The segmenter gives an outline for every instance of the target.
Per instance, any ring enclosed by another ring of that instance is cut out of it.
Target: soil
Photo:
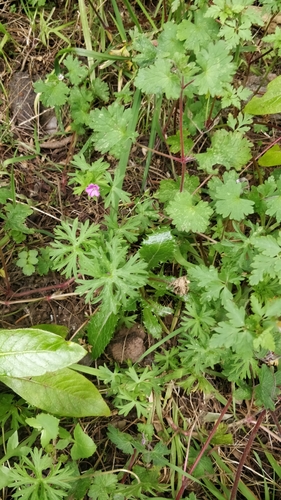
[[[130,329],[125,328],[121,329],[115,336],[109,345],[107,350],[110,356],[117,362],[122,363],[127,360],[130,360],[134,363],[138,361],[141,356],[146,350],[144,340],[146,337],[146,333],[140,324],[134,324]]]
[[[22,71],[18,71],[13,74],[9,83],[10,107],[12,119],[17,126],[29,130],[33,130],[34,126],[34,103],[36,95],[33,88],[33,83],[28,73]]]

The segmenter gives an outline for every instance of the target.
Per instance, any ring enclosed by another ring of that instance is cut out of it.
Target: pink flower
[[[100,195],[100,189],[98,185],[94,184],[89,184],[85,190],[89,197],[99,197]]]

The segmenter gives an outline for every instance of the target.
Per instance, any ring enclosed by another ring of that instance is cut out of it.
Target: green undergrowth
[[[261,495],[237,474],[216,454],[216,447],[234,445],[232,430],[219,422],[209,443],[210,428],[204,422],[193,439],[187,434],[191,424],[172,398],[173,387],[190,398],[196,391],[224,407],[231,391],[235,416],[235,401],[243,401],[256,414],[265,409],[274,414],[280,393],[281,375],[277,357],[281,356],[280,316],[281,306],[281,160],[278,129],[273,126],[281,111],[280,78],[276,74],[268,84],[267,75],[277,73],[281,47],[279,27],[269,35],[266,29],[279,8],[276,0],[259,1],[259,11],[252,0],[224,0],[184,2],[176,0],[148,7],[146,2],[123,2],[127,14],[122,21],[116,1],[110,1],[117,34],[106,43],[104,36],[109,18],[102,6],[99,11],[100,52],[90,30],[90,16],[97,13],[90,2],[89,12],[83,1],[78,2],[86,49],[73,46],[58,50],[52,73],[33,85],[45,107],[54,107],[62,136],[67,133],[63,125],[66,112],[78,143],[68,176],[69,188],[78,199],[93,184],[96,194],[88,202],[104,209],[104,215],[98,223],[65,218],[47,233],[49,243],[40,249],[36,243],[37,233],[27,222],[33,211],[30,200],[22,202],[16,192],[13,165],[22,160],[16,155],[2,164],[10,184],[0,189],[2,228],[1,252],[4,263],[4,247],[13,248],[14,262],[26,276],[36,275],[38,279],[51,270],[75,284],[75,290],[95,311],[82,331],[97,367],[88,368],[75,364],[86,354],[82,347],[64,340],[65,333],[42,325],[26,330],[2,331],[0,381],[24,399],[18,400],[10,392],[2,394],[2,437],[3,454],[0,485],[11,490],[13,498],[35,499],[84,498],[104,499],[187,498],[234,498],[238,489],[243,498],[280,498],[280,469],[273,455],[266,451],[266,475],[261,466]],[[110,456],[113,445],[125,459],[122,467],[103,468],[95,456],[97,444],[77,418],[109,416],[109,408],[123,418],[136,418],[136,430],[131,435],[108,423],[104,434],[105,454]],[[98,362],[116,331],[141,322],[150,340],[138,363],[106,364]],[[150,167],[158,157],[163,176],[156,190],[149,188]],[[143,176],[136,191],[125,190],[132,166],[142,168]],[[246,85],[251,73],[260,76],[260,86],[267,87],[261,97]],[[48,8],[48,2],[28,1],[29,13],[34,9]],[[35,148],[27,158],[41,157],[40,141],[35,132]],[[30,436],[20,442],[19,431],[23,425],[30,427]],[[174,427],[164,421],[169,404]],[[79,468],[79,463],[91,457],[89,469]],[[7,265],[2,264],[9,288]],[[169,468],[168,480],[163,477],[163,469]],[[35,413],[34,406],[48,413]],[[143,160],[140,146],[147,152]],[[268,462],[273,475],[268,475]]]

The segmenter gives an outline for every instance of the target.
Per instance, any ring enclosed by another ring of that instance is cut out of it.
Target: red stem
[[[249,453],[256,435],[259,428],[266,413],[266,410],[263,410],[260,414],[258,419],[251,433],[250,437],[244,450],[241,458],[239,462],[233,486],[231,493],[230,500],[235,500],[238,488],[238,486],[243,466]]]
[[[225,407],[221,413],[217,421],[207,439],[205,443],[193,464],[188,472],[189,475],[192,475],[193,472],[201,459],[207,448],[218,427],[229,407],[232,401],[232,397],[231,395]],[[187,486],[188,482],[188,478],[184,477],[181,487],[176,497],[176,500],[180,500]]]
[[[56,285],[50,285],[46,287],[41,287],[37,289],[33,290],[27,290],[22,292],[14,293],[10,292],[7,296],[10,298],[15,298],[22,297],[34,294],[48,291],[53,290],[58,290],[67,288],[68,286],[74,282],[76,278],[72,278],[63,283],[60,283]]]
[[[184,80],[182,76],[181,93],[180,91],[179,106],[179,126],[180,138],[181,156],[181,160],[182,170],[181,175],[180,192],[183,192],[185,174],[186,170],[186,163],[184,155],[184,147],[183,126],[183,98],[184,84]]]

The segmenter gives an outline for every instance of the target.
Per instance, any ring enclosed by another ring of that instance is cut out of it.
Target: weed
[[[108,414],[109,410],[95,386],[77,371],[96,377],[118,415],[137,420],[135,436],[108,424],[107,443],[129,457],[125,467],[91,471],[85,477],[77,471],[77,461],[96,453],[96,444],[76,421],[73,434],[59,430],[59,418],[44,414],[26,419],[28,425],[40,432],[41,449],[34,448],[21,455],[13,470],[2,470],[4,486],[20,489],[14,498],[61,498],[69,493],[78,499],[87,493],[90,498],[157,498],[161,494],[180,500],[192,484],[191,500],[205,492],[209,498],[235,498],[238,489],[247,498],[254,498],[254,492],[241,478],[241,471],[267,411],[277,425],[275,411],[280,395],[280,368],[267,361],[281,357],[280,326],[281,181],[280,166],[279,129],[266,124],[267,144],[262,143],[264,127],[255,117],[280,114],[280,76],[271,80],[263,96],[251,96],[251,90],[244,84],[252,70],[263,73],[260,59],[266,57],[273,67],[280,50],[280,29],[263,37],[264,19],[262,10],[253,8],[254,1],[195,1],[188,7],[185,2],[158,2],[155,11],[144,2],[124,3],[127,9],[125,17],[120,14],[117,1],[112,0],[112,14],[117,31],[114,41],[104,8],[78,2],[86,49],[68,46],[69,41],[61,34],[66,24],[52,24],[53,9],[46,21],[42,10],[39,17],[45,23],[41,41],[47,45],[51,36],[59,37],[67,46],[58,52],[53,71],[33,85],[43,104],[55,108],[64,134],[63,117],[67,111],[80,150],[71,158],[67,185],[77,199],[87,198],[88,208],[103,211],[97,221],[66,217],[53,228],[47,248],[40,254],[33,247],[35,230],[27,226],[33,209],[16,201],[13,173],[10,188],[0,188],[4,226],[2,247],[13,242],[17,249],[18,265],[26,276],[51,269],[75,285],[75,292],[95,310],[84,330],[94,361],[103,354],[117,329],[134,325],[137,320],[144,325],[151,345],[136,364],[111,367],[101,363],[94,368],[72,365],[80,359],[81,347],[53,337],[53,348],[48,343],[52,334],[38,328],[32,332],[21,330],[9,334],[23,337],[17,351],[12,346],[10,356],[22,359],[21,368],[11,366],[3,355],[1,380],[32,405],[61,417],[81,417]],[[216,452],[214,446],[232,446],[234,435],[222,421],[231,405],[235,416],[235,402],[241,399],[248,408],[247,424],[251,423],[251,414],[260,413],[235,475]],[[217,412],[213,428],[207,427],[205,419],[188,422],[187,400],[196,392],[212,398],[225,408]],[[105,36],[100,40],[103,51],[93,50],[94,42],[91,35],[91,12],[95,13]],[[68,450],[71,458],[66,466],[56,461],[54,450]],[[156,157],[161,167],[156,190],[150,179]],[[277,2],[269,0],[259,4],[275,15]],[[275,458],[267,451],[267,458],[275,474],[280,475]],[[71,482],[79,475],[80,493],[71,489]],[[3,353],[7,354],[8,332],[3,330]],[[41,362],[37,364],[29,351],[31,343]],[[134,162],[134,156],[141,146],[145,156]],[[263,489],[268,498],[270,487],[264,474]],[[168,480],[162,481],[161,473],[169,466]],[[31,7],[41,8],[46,2],[32,2]],[[140,164],[142,177],[132,177]],[[45,478],[41,473],[45,467],[51,471]],[[156,17],[163,3],[163,18]],[[35,381],[39,392],[31,394]],[[223,482],[217,468],[226,475]],[[46,449],[53,439],[55,448]],[[253,54],[262,54],[256,61]]]

